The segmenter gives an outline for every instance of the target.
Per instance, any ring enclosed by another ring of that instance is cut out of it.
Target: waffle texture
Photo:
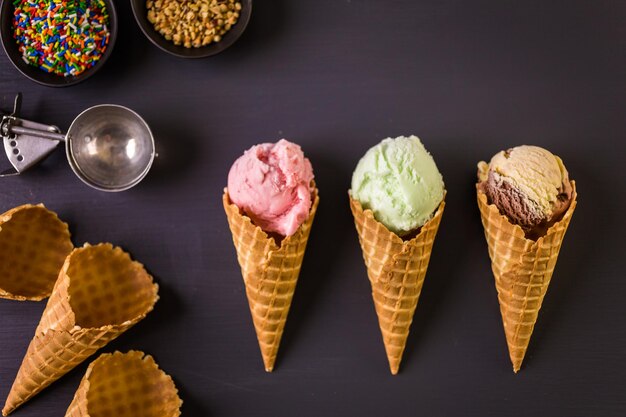
[[[381,223],[375,219],[371,209],[364,210],[358,201],[350,197],[350,204],[372,290],[372,294],[390,368],[392,375],[398,373],[409,332],[428,266],[434,242],[445,206],[445,201],[442,201],[432,218],[422,226],[417,235],[405,240],[389,230]]]
[[[506,216],[500,213],[496,205],[488,203],[487,196],[477,187],[477,199],[489,251],[508,348],[514,372],[518,372],[523,362],[535,324],[552,276],[564,237],[577,204],[577,195],[574,181],[572,181],[572,201],[563,218],[548,229],[545,235],[536,240],[527,239],[521,227],[510,222]]]
[[[65,259],[73,248],[67,223],[61,221],[55,213],[47,209],[42,205],[23,205],[12,209],[0,215],[0,298],[38,301],[50,296],[53,287]]]
[[[250,309],[266,371],[271,372],[274,367],[277,353],[296,286],[311,228],[319,202],[318,191],[314,189],[310,215],[294,234],[283,239],[279,244],[259,227],[253,224],[249,217],[241,213],[238,207],[230,201],[227,190],[223,194],[223,202],[246,289]]]
[[[143,319],[152,309],[158,298],[158,287],[140,263],[131,260],[130,256],[119,248],[106,244],[91,246],[87,244],[83,248],[74,249],[65,261],[36,331],[21,365],[2,412],[4,417],[75,367],[98,350]]]
[[[66,413],[66,417],[177,417],[181,415],[180,408],[182,403],[172,378],[159,368],[151,356],[139,351],[130,351],[126,353],[115,352],[111,354],[103,354],[90,364]]]

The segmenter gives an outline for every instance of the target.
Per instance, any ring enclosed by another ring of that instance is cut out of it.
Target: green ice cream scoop
[[[401,236],[407,234],[424,225],[432,216],[444,197],[444,181],[432,157],[427,151],[417,136],[406,137],[402,136],[394,139],[389,138],[369,149],[359,162],[352,176],[351,196],[360,202],[363,208],[372,210],[375,218],[393,232]]]

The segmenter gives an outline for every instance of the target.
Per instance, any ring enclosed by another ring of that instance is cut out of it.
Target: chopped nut
[[[167,39],[178,45],[182,45],[187,48],[204,46],[214,42],[219,42],[224,34],[232,28],[238,20],[242,6],[240,2],[233,0],[146,0],[147,17],[149,22],[153,24],[154,28]]]

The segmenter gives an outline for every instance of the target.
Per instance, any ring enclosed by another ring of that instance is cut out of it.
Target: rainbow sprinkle
[[[109,19],[104,0],[57,1],[51,0],[12,0],[15,8],[13,23],[14,36],[24,61],[47,72],[67,77],[76,76],[95,65],[107,48],[110,36],[107,26]]]

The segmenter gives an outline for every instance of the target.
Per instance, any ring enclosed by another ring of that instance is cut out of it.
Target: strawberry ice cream
[[[228,193],[231,201],[241,209],[255,224],[268,233],[277,233],[285,237],[293,235],[302,223],[308,218],[311,207],[312,181],[314,177],[310,161],[304,155],[300,146],[283,139],[275,143],[266,143],[253,146],[234,162],[228,176]]]

